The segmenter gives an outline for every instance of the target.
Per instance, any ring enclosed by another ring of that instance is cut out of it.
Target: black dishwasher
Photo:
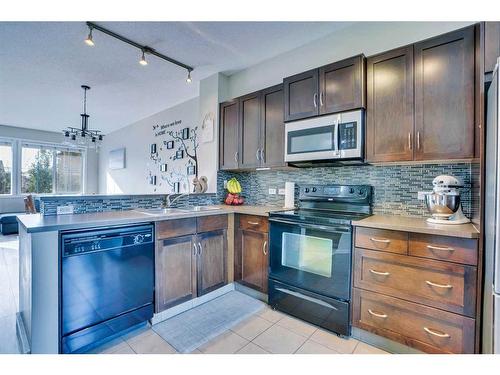
[[[65,353],[74,353],[84,351],[97,342],[128,328],[152,318],[153,314],[154,284],[154,231],[152,224],[104,229],[66,232],[61,232],[61,292],[60,315],[60,352]]]

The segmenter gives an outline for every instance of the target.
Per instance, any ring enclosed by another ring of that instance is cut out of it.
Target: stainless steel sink
[[[154,208],[150,209],[135,209],[136,212],[139,212],[144,214],[156,216],[174,214],[181,214],[186,212],[187,211],[175,208]]]
[[[208,206],[188,206],[190,207],[185,207],[178,209],[180,210],[192,212],[196,212],[209,211],[218,210],[222,209],[220,207]]]

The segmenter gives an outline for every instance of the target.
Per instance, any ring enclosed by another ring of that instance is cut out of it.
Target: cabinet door
[[[157,241],[155,265],[155,311],[159,312],[182,302],[192,299],[197,296],[196,279],[196,252],[195,243],[192,236],[181,237]]]
[[[486,22],[485,25],[485,38],[484,36],[485,49],[484,53],[485,73],[488,73],[493,71],[497,61],[497,58],[500,57],[500,22]]]
[[[364,85],[365,59],[363,55],[359,55],[354,57],[330,64],[319,69],[319,87],[320,91],[319,104],[319,110],[320,114],[326,114],[350,110],[365,107],[365,94]]]
[[[220,121],[219,144],[219,165],[221,170],[233,169],[237,169],[239,164],[238,145],[239,112],[239,102],[236,100],[220,104]]]
[[[283,85],[278,85],[263,91],[261,97],[261,114],[262,118],[261,123],[261,165],[267,167],[277,167],[285,165],[284,158],[284,146],[285,128],[283,114]]]
[[[198,296],[206,294],[226,284],[227,282],[226,262],[227,246],[226,230],[220,230],[218,231],[208,232],[197,235],[197,244],[199,249],[197,273],[198,275]]]
[[[260,92],[245,96],[240,98],[240,115],[239,142],[240,164],[240,168],[254,168],[260,166],[260,123],[261,119],[260,108],[261,101]]]
[[[319,89],[318,84],[318,69],[309,71],[285,78],[283,81],[284,87],[284,107],[285,113],[284,115],[285,121],[291,121],[305,118],[315,116],[319,114],[319,100],[318,93]]]
[[[474,156],[474,28],[470,27],[415,44],[414,48],[415,58],[415,108],[416,160],[440,160],[462,158],[470,158]]]
[[[414,101],[413,68],[413,46],[408,46],[372,57],[367,60],[367,121],[366,136],[367,160],[371,162],[400,161],[408,161],[413,160]]]
[[[241,230],[241,237],[242,271],[242,282],[248,286],[249,286],[263,292],[267,292],[268,277],[268,273],[267,269],[268,265],[268,257],[267,253],[268,249],[267,243],[268,239],[268,234],[266,233]]]

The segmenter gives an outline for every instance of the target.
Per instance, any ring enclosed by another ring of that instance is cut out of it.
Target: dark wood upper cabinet
[[[407,46],[368,58],[367,63],[367,115],[366,138],[367,161],[372,162],[399,161],[413,161],[414,123],[413,46]]]
[[[416,137],[415,160],[441,160],[463,158],[469,158],[474,157],[474,27],[469,27],[418,43],[414,45],[415,69],[415,125]]]
[[[484,51],[484,55],[485,73],[489,73],[493,71],[497,61],[497,58],[500,57],[500,22],[485,22]]]
[[[233,169],[237,169],[239,164],[238,144],[239,114],[239,100],[232,100],[234,101],[225,102],[220,105],[220,120],[219,143],[219,166],[221,170]]]
[[[239,167],[244,168],[254,168],[260,165],[260,159],[261,137],[260,133],[261,123],[261,94],[258,92],[240,98],[239,103],[240,113],[239,117],[240,121],[239,136],[239,144],[240,162]]]
[[[319,114],[319,72],[317,68],[309,71],[285,78],[283,81],[284,89],[284,121],[292,121],[315,116]]]
[[[262,91],[261,100],[261,150],[261,166],[266,167],[277,167],[285,165],[284,158],[284,144],[285,128],[283,116],[283,87],[281,84]]]
[[[340,112],[365,107],[365,91],[364,87],[365,67],[365,58],[362,54],[354,57],[350,58],[324,66],[319,69],[319,114],[326,114]]]
[[[198,265],[198,295],[200,296],[210,292],[226,284],[227,280],[226,264],[227,244],[226,230],[219,230],[217,231],[207,232],[197,235],[197,240],[199,248]]]
[[[156,245],[155,264],[155,311],[159,312],[177,304],[187,301],[197,296],[196,267],[196,254],[197,250],[192,235],[162,240],[158,240]]]

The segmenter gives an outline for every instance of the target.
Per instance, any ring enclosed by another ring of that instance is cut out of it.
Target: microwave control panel
[[[357,147],[357,122],[348,122],[346,123],[339,123],[338,127],[339,137],[339,150],[343,150],[356,149]]]

